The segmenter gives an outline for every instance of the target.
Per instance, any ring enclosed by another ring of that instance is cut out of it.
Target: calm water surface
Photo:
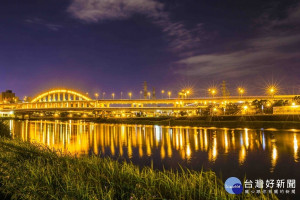
[[[295,179],[300,187],[300,167],[299,158],[300,130],[252,129],[240,129],[190,127],[176,126],[129,125],[119,124],[102,124],[80,121],[10,121],[10,126],[14,137],[27,141],[41,143],[53,148],[79,155],[88,154],[96,154],[102,157],[107,156],[117,159],[124,159],[130,161],[139,166],[151,166],[152,162],[155,169],[178,169],[180,165],[194,170],[211,169],[224,179],[233,176],[243,179],[245,175],[249,178],[254,179],[261,178],[265,179],[270,178]],[[297,189],[299,194],[299,186]]]

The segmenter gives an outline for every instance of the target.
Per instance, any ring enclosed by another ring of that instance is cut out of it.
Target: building
[[[12,102],[16,101],[15,93],[12,92],[12,90],[6,90],[5,92],[1,92],[0,95],[0,102]]]

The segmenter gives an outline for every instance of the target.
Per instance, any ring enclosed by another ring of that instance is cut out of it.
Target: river
[[[245,176],[253,181],[257,179],[295,179],[300,181],[300,164],[299,159],[300,129],[279,130],[275,129],[219,128],[209,128],[181,126],[132,125],[120,124],[105,124],[81,121],[49,121],[45,120],[35,121],[15,121],[11,120],[9,124],[14,138],[19,138],[23,140],[43,144],[66,153],[81,155],[90,155],[95,154],[101,157],[110,157],[114,159],[130,161],[135,164],[141,166],[152,166],[156,169],[178,169],[181,167],[197,171],[211,169],[224,179],[233,176],[237,177],[243,180]]]

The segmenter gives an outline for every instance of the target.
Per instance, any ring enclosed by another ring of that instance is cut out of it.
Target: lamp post
[[[171,95],[171,91],[168,91],[168,96],[170,100]]]
[[[97,100],[98,100],[99,95],[100,94],[96,93],[94,95]]]
[[[242,97],[245,91],[245,89],[243,88],[238,88],[238,92],[240,96],[241,97]]]
[[[147,94],[149,99],[150,99],[151,93],[149,91]]]
[[[161,92],[162,96],[162,100],[165,92],[165,90],[162,90]]]
[[[273,98],[275,93],[275,89],[272,85],[272,87],[270,87],[269,92]]]
[[[140,99],[142,99],[142,95],[143,91],[140,91],[139,95],[140,93]]]
[[[121,94],[121,100],[123,97],[123,92],[119,93]]]
[[[214,88],[210,88],[212,89],[208,89],[208,92],[212,95],[213,99],[214,97],[217,92],[218,91]]]
[[[128,94],[130,99],[131,99],[132,95],[132,93],[130,91]]]
[[[112,97],[114,100],[115,94],[115,93],[112,93]]]
[[[186,96],[188,99],[190,92],[190,90],[187,90],[186,92]]]

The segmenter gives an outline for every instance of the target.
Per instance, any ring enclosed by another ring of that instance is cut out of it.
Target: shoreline
[[[96,120],[91,120],[94,122],[101,123],[124,124],[138,124],[151,125],[174,126],[182,126],[201,127],[205,127],[228,128],[244,128],[259,129],[263,128],[265,129],[269,128],[284,129],[300,129],[300,122],[292,121],[209,121],[189,119],[162,120],[153,120],[149,119],[145,120],[135,119],[100,119]]]
[[[151,125],[174,126],[180,126],[203,127],[232,128],[244,128],[259,129],[263,128],[265,129],[269,128],[284,129],[300,129],[300,115],[246,115],[242,116],[210,116],[188,117],[149,117],[145,118],[141,117],[129,118],[87,118],[79,117],[65,118],[43,117],[44,118],[39,117],[27,119],[7,118],[2,118],[2,121],[11,120],[48,120],[52,121],[57,120],[65,121],[70,120],[81,120],[99,123],[124,124],[138,124]]]

